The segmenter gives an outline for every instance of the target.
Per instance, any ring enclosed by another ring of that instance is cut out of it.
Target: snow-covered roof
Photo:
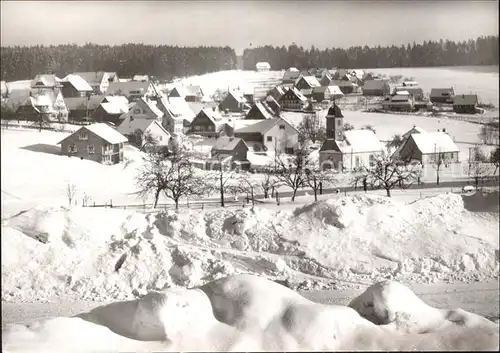
[[[428,132],[424,133],[411,134],[411,137],[414,141],[417,147],[422,154],[442,153],[449,152],[459,152],[459,149],[454,142],[450,135],[444,132]]]
[[[94,110],[99,106],[102,101],[104,97],[96,95],[92,95],[88,97],[74,97],[64,98],[64,101],[68,110],[74,110],[83,109]]]
[[[117,94],[121,92],[120,96],[121,95],[130,96],[132,91],[141,91],[145,96],[151,83],[147,81],[143,82],[144,81],[129,81],[127,82],[113,82],[109,84],[107,91],[108,94]]]
[[[430,93],[430,97],[441,97],[444,95],[442,94],[449,95],[454,95],[454,90],[451,86],[450,88],[432,88]]]
[[[472,94],[462,95],[456,95],[454,98],[453,105],[474,105],[478,103],[478,99],[477,95]]]
[[[331,139],[325,141],[325,145],[329,145],[329,143],[334,142],[338,147],[343,154],[356,153],[381,152],[384,148],[383,144],[381,143],[374,132],[370,130],[350,130],[344,132],[345,139],[341,141],[339,140],[334,141]],[[321,151],[329,150],[329,148],[322,147]]]
[[[34,96],[30,97],[31,104],[34,106],[48,106],[50,107],[53,103],[52,99],[47,95],[36,95],[38,96]]]
[[[256,109],[259,110],[262,115],[265,119],[271,119],[274,117],[273,115],[264,104],[260,102],[256,102],[252,107],[247,114],[247,116],[254,110]]]
[[[157,106],[155,101],[148,100],[143,98],[140,99],[151,109],[151,111],[159,118],[163,117],[164,114],[163,113]]]
[[[161,103],[170,114],[173,118],[177,118],[189,121],[191,121],[194,119],[195,115],[189,105],[184,99],[180,97],[176,98],[172,97],[168,99],[165,98],[161,98]]]
[[[400,90],[402,91],[398,91],[397,90],[396,95],[408,95],[409,97],[410,93],[406,90]]]
[[[386,81],[382,80],[368,80],[364,83],[363,88],[364,90],[369,89],[378,90],[383,89],[385,88],[387,84]]]
[[[123,143],[128,141],[128,139],[120,133],[107,124],[103,123],[95,123],[90,125],[84,126],[79,129],[64,139],[57,144],[61,144],[65,140],[71,136],[75,134],[79,133],[80,130],[85,129],[89,130],[91,132],[100,137],[104,140],[111,144]]]
[[[134,75],[132,79],[132,81],[149,81],[149,76],[147,75]]]
[[[302,79],[304,79],[306,81],[308,85],[312,87],[316,87],[321,86],[321,85],[318,80],[315,76],[303,76],[299,78],[298,77],[297,83]]]
[[[158,121],[151,119],[145,119],[128,117],[115,129],[120,133],[124,135],[129,135],[133,134],[136,130],[140,130],[141,132],[145,132],[152,124],[156,124],[166,135],[170,135],[162,126]]]
[[[248,125],[237,130],[235,130],[235,133],[257,133],[264,134],[276,125],[281,122],[285,122],[293,128],[293,129],[299,131],[294,127],[295,126],[285,119],[281,118],[274,118],[270,119],[261,120],[257,123]]]
[[[41,74],[36,76],[34,80],[31,81],[31,87],[59,87],[60,85],[60,79],[55,76],[56,75],[50,74]]]
[[[332,86],[327,86],[328,89],[331,94],[338,95],[344,95],[344,94],[340,89],[338,86],[336,86],[330,85]]]
[[[92,91],[93,89],[92,88],[87,81],[80,76],[73,74],[69,74],[59,82],[68,82],[78,91],[83,92],[88,91]]]
[[[246,127],[251,125],[259,123],[263,121],[262,119],[237,119],[229,121],[226,123],[233,128],[234,130],[238,130]]]
[[[402,136],[403,140],[411,136],[409,135],[421,133],[426,133],[426,131],[424,129],[417,126],[413,126],[412,129],[411,129],[404,134]]]
[[[128,106],[129,102],[126,96],[117,95],[115,96],[105,96],[106,101],[110,103],[113,103],[119,105]]]
[[[117,104],[110,102],[106,103],[101,103],[101,107],[109,114],[115,115],[127,113],[129,111],[128,106],[124,105]]]
[[[268,62],[259,62],[256,64],[256,68],[265,68],[270,69],[271,66],[270,65]]]

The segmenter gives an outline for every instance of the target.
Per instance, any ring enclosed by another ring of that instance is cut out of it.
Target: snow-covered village
[[[333,39],[329,36],[298,35],[286,42],[252,23],[235,22],[234,13],[258,19],[276,13],[279,2],[202,2],[190,5],[180,2],[35,3],[2,1],[1,95],[2,273],[2,350],[8,352],[309,351],[499,350],[499,95],[497,2],[457,1],[447,20],[460,25],[463,13],[475,13],[474,22],[456,38],[440,26],[436,33],[392,34],[389,24],[376,23],[373,37]],[[128,39],[126,32],[98,41],[98,22],[107,28],[111,13],[124,15],[112,27],[139,15],[159,19],[171,12],[173,23],[161,26],[183,28],[188,11],[193,17],[188,30],[201,39],[153,39],[145,28]],[[347,14],[370,3],[315,2],[282,10],[284,15],[325,18],[333,11]],[[437,4],[397,1],[379,6],[417,16],[429,16],[428,6],[437,14],[450,10]],[[44,13],[68,12],[75,13],[63,21],[51,42],[44,39],[38,18]],[[249,34],[212,34],[215,29],[198,21],[206,15],[248,28]],[[24,34],[14,30],[20,12],[32,19]],[[87,20],[97,26],[88,33],[78,28]],[[328,25],[317,23],[315,29],[334,30]],[[387,33],[390,45],[376,38]]]

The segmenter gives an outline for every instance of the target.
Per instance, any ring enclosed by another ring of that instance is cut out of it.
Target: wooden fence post
[[[95,201],[93,201],[93,207],[95,207]]]
[[[110,199],[110,208],[113,208],[112,199]]]

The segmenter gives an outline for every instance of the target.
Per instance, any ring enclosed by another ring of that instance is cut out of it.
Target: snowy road
[[[432,306],[439,308],[460,308],[495,320],[499,319],[499,282],[488,282],[490,283],[426,284],[408,285],[423,301]],[[104,303],[80,301],[76,302],[63,301],[50,303],[16,303],[2,302],[2,326],[12,323],[18,323],[57,316],[70,316],[90,310]],[[300,292],[306,297],[314,301],[328,304],[347,305],[355,297],[363,292],[365,288],[357,290],[337,291],[322,291]]]

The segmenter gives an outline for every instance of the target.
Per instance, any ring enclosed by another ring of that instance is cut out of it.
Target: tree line
[[[268,45],[250,49],[245,49],[243,53],[243,61],[244,69],[249,70],[254,69],[257,62],[269,62],[273,70],[280,70],[295,67],[299,69],[340,67],[349,69],[364,68],[418,67],[451,66],[488,65],[498,65],[498,36],[485,36],[458,42],[447,40],[427,41],[398,46],[393,45],[383,47],[353,46],[346,49],[338,48],[328,48],[321,50],[313,46],[309,49],[293,44],[287,47],[276,47]]]
[[[136,74],[148,74],[162,80],[169,80],[173,78],[200,74],[236,68],[236,55],[234,49],[227,47],[202,46],[198,47],[158,46],[133,43],[116,46],[89,44],[83,45],[27,46],[1,47],[0,68],[1,80],[10,81],[32,79],[39,73],[52,73],[61,78],[70,73],[77,72],[102,71],[117,72],[119,77],[131,77]]]

